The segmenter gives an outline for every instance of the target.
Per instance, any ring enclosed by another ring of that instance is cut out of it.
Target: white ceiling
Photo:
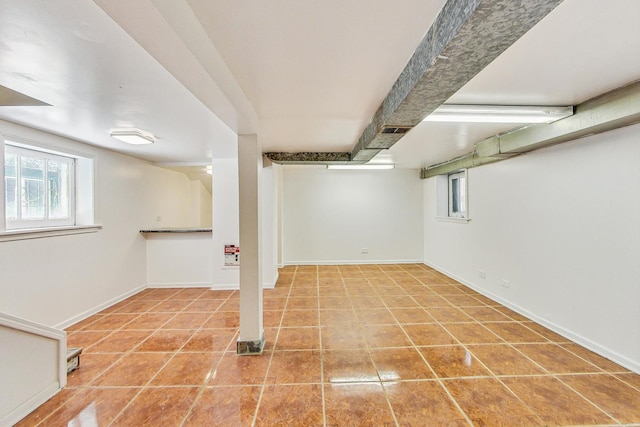
[[[0,84],[53,105],[49,107],[0,107],[0,118],[34,127],[157,162],[197,163],[233,154],[228,142],[235,132],[257,132],[265,151],[350,151],[445,1],[403,0],[325,0],[321,2],[228,0],[65,0],[55,2],[0,0]],[[640,78],[640,0],[567,0],[451,98],[454,103],[572,105]],[[401,167],[417,168],[468,153],[476,142],[512,127],[498,125],[421,123],[383,155],[390,157]],[[153,146],[131,147],[108,137],[108,130],[120,126],[134,126],[154,133],[161,139]]]

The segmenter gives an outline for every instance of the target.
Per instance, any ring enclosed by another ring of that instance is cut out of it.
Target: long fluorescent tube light
[[[573,106],[560,107],[552,106],[512,106],[490,105],[459,105],[445,104],[436,109],[422,121],[439,122],[463,122],[486,123],[549,123],[573,115]]]
[[[151,133],[137,129],[133,128],[129,129],[116,129],[112,130],[110,134],[114,138],[126,143],[135,145],[150,144],[154,143],[156,138]]]
[[[385,170],[392,169],[396,166],[393,164],[352,164],[354,165],[346,164],[336,164],[334,165],[327,165],[327,169],[346,170]]]

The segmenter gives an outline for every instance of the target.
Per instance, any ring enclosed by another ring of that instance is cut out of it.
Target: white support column
[[[265,341],[263,325],[262,277],[261,260],[261,231],[260,198],[262,159],[262,151],[256,135],[240,135],[238,141],[239,208],[240,218],[240,333],[237,344],[237,354],[261,354]]]

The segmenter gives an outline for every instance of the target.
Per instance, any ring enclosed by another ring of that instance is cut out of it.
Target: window
[[[468,207],[468,187],[467,170],[459,170],[448,174],[436,176],[436,192],[437,202],[436,207],[437,209],[436,216],[439,220],[453,222],[469,222]]]
[[[448,175],[448,216],[455,218],[467,218],[466,180],[466,170]]]
[[[10,143],[5,143],[4,156],[4,194],[6,226],[7,230],[75,225],[75,158],[38,150],[31,147],[14,145]]]

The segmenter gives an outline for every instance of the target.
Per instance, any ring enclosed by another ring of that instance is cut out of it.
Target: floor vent
[[[67,374],[68,374],[79,368],[80,362],[80,355],[82,352],[82,348],[67,348]]]

